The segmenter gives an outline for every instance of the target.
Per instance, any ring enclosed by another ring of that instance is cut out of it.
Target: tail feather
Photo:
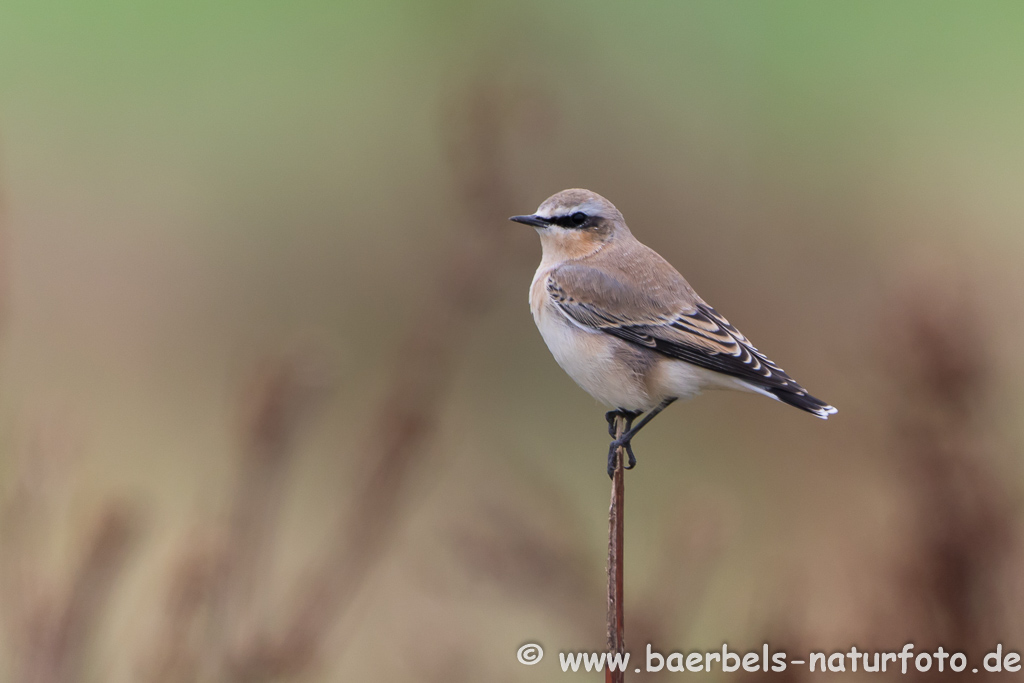
[[[836,408],[817,398],[806,393],[799,393],[786,390],[786,388],[766,388],[767,393],[778,400],[785,403],[810,413],[822,419],[828,419],[829,416],[838,412]]]

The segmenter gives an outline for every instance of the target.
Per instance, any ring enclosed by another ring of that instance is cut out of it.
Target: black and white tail
[[[767,394],[780,401],[810,413],[822,419],[828,419],[829,416],[838,412],[836,408],[809,394],[796,392],[783,388],[766,388],[762,388]]]

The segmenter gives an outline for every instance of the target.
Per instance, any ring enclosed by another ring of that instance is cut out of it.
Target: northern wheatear
[[[634,435],[673,401],[694,397],[705,389],[731,389],[760,393],[826,419],[837,409],[814,397],[753,346],[736,328],[697,295],[684,278],[661,256],[635,239],[617,208],[600,195],[584,189],[568,189],[545,200],[533,215],[514,216],[510,220],[535,227],[541,238],[542,259],[530,288],[530,305],[537,327],[558,364],[589,394],[612,409],[606,415],[612,440],[608,456],[608,474],[613,474],[617,449],[622,446],[630,458],[627,469],[636,465],[630,442]],[[617,415],[626,419],[626,431],[616,440],[614,422]],[[643,418],[633,427],[633,421],[645,412]]]

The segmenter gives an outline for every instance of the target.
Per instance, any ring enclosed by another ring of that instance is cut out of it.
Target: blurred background
[[[944,647],[971,655],[1024,648],[1021,522],[1024,292],[1024,6],[1014,2],[616,2],[46,3],[6,0],[0,17],[0,681],[561,681],[556,652],[603,648],[608,494],[604,411],[557,368],[531,321],[526,294],[541,251],[534,231],[506,221],[567,186],[601,192],[622,210],[634,233],[679,268],[701,294],[810,391],[840,408],[828,423],[755,395],[711,394],[672,408],[635,441],[639,465],[626,478],[626,642],[636,657],[648,641],[663,652],[729,648],[794,652]],[[533,668],[515,662],[523,642],[543,643],[549,657]],[[793,669],[773,680],[805,680]]]

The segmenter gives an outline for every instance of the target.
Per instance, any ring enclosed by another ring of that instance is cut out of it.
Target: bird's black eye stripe
[[[590,218],[586,213],[578,211],[569,215],[565,215],[551,218],[549,222],[564,228],[577,229],[584,228],[589,226]]]

